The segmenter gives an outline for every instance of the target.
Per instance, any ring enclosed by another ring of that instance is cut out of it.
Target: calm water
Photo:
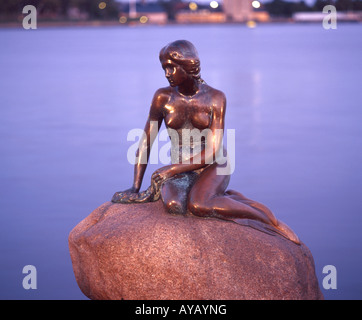
[[[362,299],[362,203],[361,198],[362,176],[362,103],[361,77],[362,65],[362,25],[340,24],[337,30],[324,30],[321,25],[272,25],[249,29],[242,26],[183,26],[120,28],[80,28],[24,30],[0,30],[0,172],[1,178],[0,195],[0,299],[85,299],[75,282],[68,250],[67,238],[71,229],[97,207],[110,199],[114,192],[131,187],[133,168],[127,161],[126,151],[131,144],[126,138],[128,131],[135,128],[143,128],[152,96],[156,89],[167,84],[158,60],[158,51],[168,42],[183,38],[192,41],[198,49],[202,66],[202,76],[208,84],[225,92],[228,102],[226,128],[236,129],[236,168],[229,187],[268,205],[279,218],[291,226],[310,249],[315,259],[317,274],[322,288],[323,266],[332,264],[338,269],[337,290],[322,290],[327,299]],[[22,267],[29,264],[36,266],[38,273],[38,289],[25,291],[22,287]],[[152,171],[159,166],[153,164],[147,172],[143,186],[147,188]]]

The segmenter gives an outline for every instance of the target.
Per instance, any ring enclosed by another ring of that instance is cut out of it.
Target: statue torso
[[[191,97],[183,96],[175,90],[172,91],[167,102],[164,107],[164,120],[170,136],[172,147],[172,152],[171,157],[173,163],[183,161],[183,159],[200,152],[205,148],[205,138],[203,135],[212,124],[213,110],[213,104],[211,91],[212,89],[206,85],[203,85],[197,93]]]

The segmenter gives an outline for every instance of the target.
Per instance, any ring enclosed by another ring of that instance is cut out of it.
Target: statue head
[[[197,80],[200,82],[204,82],[201,78],[200,71],[200,62],[197,50],[192,43],[186,40],[178,40],[168,44],[160,50],[159,58],[162,64],[165,60],[170,60],[178,65],[183,68],[186,73],[193,76]]]

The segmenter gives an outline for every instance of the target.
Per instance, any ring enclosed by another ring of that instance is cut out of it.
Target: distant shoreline
[[[117,21],[99,21],[95,20],[93,21],[38,21],[37,24],[38,27],[70,27],[95,26],[95,27],[102,26],[123,26]],[[0,28],[23,28],[21,20],[20,22],[0,22]]]
[[[98,27],[117,26],[121,27],[132,26],[157,26],[180,25],[246,25],[248,22],[228,22],[218,23],[214,22],[204,23],[192,23],[168,22],[163,24],[149,23],[145,24],[134,22],[127,23],[123,24],[118,21],[104,21],[94,20],[92,21],[38,21],[37,26],[39,28],[46,27],[44,28],[53,27]],[[290,18],[284,18],[280,19],[277,19],[266,22],[255,22],[259,25],[278,24],[278,23],[291,24],[320,24],[322,21],[295,21]],[[15,28],[22,28],[22,22],[0,22],[0,29]],[[337,23],[351,23],[355,24],[362,23],[362,21],[340,21]]]

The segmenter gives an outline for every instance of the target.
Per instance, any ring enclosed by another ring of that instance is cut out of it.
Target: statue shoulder
[[[171,94],[169,86],[164,88],[161,88],[156,91],[153,97],[151,105],[150,114],[151,118],[159,118],[161,117],[163,113],[164,107],[166,105],[170,98]]]
[[[171,88],[169,87],[163,87],[165,88],[161,88],[156,91],[153,98],[153,102],[151,103],[154,103],[161,106],[161,105],[165,105],[169,100],[171,95]]]
[[[213,102],[214,106],[217,106],[221,108],[225,108],[226,106],[226,97],[224,93],[220,90],[207,86],[208,87],[207,89],[212,97]]]

